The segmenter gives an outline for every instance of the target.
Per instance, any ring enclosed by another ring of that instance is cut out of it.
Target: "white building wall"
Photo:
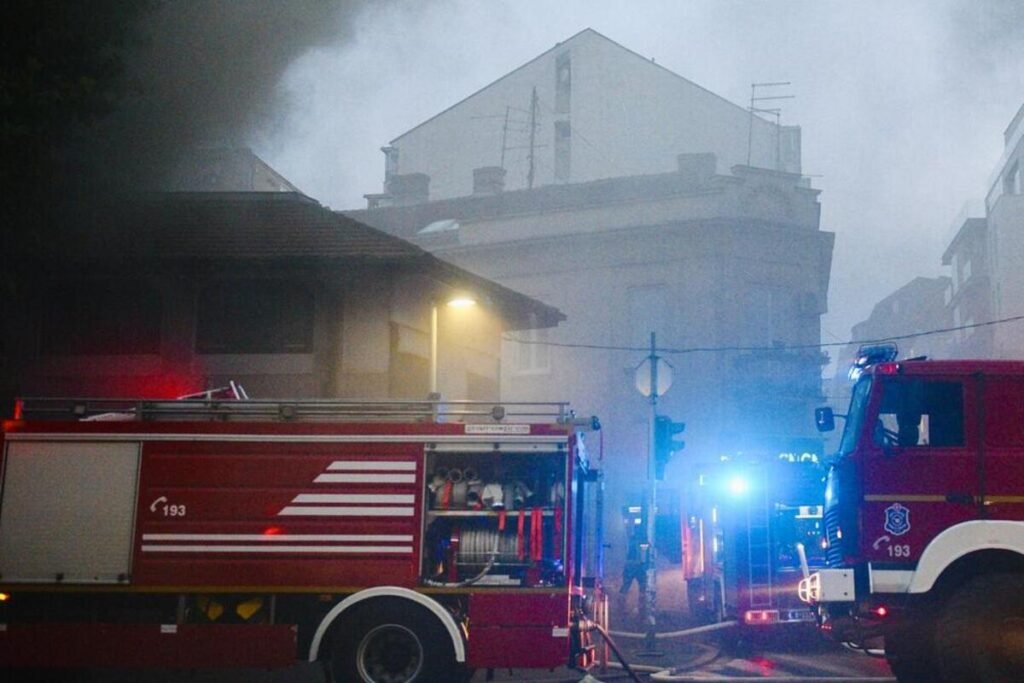
[[[750,139],[750,165],[799,172],[799,157],[785,164],[779,161],[780,130],[772,123],[749,115],[747,111],[588,29],[394,140],[391,145],[398,150],[397,174],[425,173],[430,176],[430,200],[470,195],[473,190],[472,169],[505,164],[507,191],[528,187],[530,142],[529,127],[533,88],[537,92],[533,186],[674,171],[679,153],[715,152],[721,172],[748,161],[748,143]],[[571,131],[569,175],[555,179],[556,124],[568,122]],[[571,64],[571,101],[568,111],[557,111],[556,64],[567,53]]]
[[[1024,315],[1024,107],[1022,105],[1005,133],[1006,148],[992,181],[986,202],[989,242],[989,255],[993,285],[995,318],[1002,319]],[[1015,359],[1024,358],[1024,321],[995,326],[994,331],[994,352],[996,357]]]

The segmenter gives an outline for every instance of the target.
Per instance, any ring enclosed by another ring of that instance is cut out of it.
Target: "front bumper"
[[[858,600],[855,584],[855,575],[853,569],[824,569],[801,580],[798,589],[800,599],[813,606],[816,611],[818,624],[821,631],[830,638],[837,641],[862,643],[876,637],[883,636],[902,619],[903,605],[895,605],[889,601],[876,599],[871,595]]]
[[[823,569],[801,580],[798,586],[798,594],[802,601],[810,604],[855,602],[856,596],[854,573],[852,569]]]

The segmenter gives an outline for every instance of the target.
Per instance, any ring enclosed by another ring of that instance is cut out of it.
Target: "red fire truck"
[[[864,644],[883,635],[887,659],[899,681],[1019,681],[1024,670],[1024,361],[898,360],[895,346],[864,348],[850,375],[855,381],[837,458],[829,473],[825,497],[828,568],[811,575],[800,584],[801,597],[817,606],[822,628],[836,639]],[[824,407],[816,412],[820,429],[834,428],[833,411]]]
[[[700,468],[687,495],[688,509],[683,531],[683,565],[690,611],[708,621],[736,620],[744,627],[814,623],[814,615],[797,597],[796,590],[804,565],[823,567],[822,486],[824,471],[816,454],[803,451],[730,457]]]
[[[596,420],[576,420],[565,404],[510,404],[235,400],[221,401],[212,394],[180,401],[46,399],[20,401],[16,417],[3,423],[0,526],[0,666],[283,666],[302,658],[324,662],[337,681],[456,681],[474,668],[588,666],[592,659],[587,610],[601,590],[590,556],[597,472],[584,449],[584,432],[597,427]]]

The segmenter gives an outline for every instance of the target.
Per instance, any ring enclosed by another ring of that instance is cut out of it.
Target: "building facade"
[[[989,265],[988,222],[985,218],[967,217],[961,221],[958,229],[943,254],[942,263],[950,268],[949,285],[946,295],[947,314],[944,320],[957,329],[948,336],[944,356],[951,358],[992,358],[995,329],[990,326],[978,327],[974,326],[994,319],[992,279]],[[936,329],[942,326],[935,320]]]
[[[4,398],[21,395],[174,397],[237,381],[255,398],[426,399],[431,387],[431,359],[437,360],[442,390],[448,397],[495,401],[499,398],[501,335],[510,328],[555,325],[563,317],[556,309],[441,261],[416,246],[330,211],[296,192],[211,192],[167,194],[113,205],[67,229],[66,239],[21,264],[17,279],[22,295],[10,303],[3,321]],[[453,311],[442,305],[451,295],[471,291],[482,304],[470,311]],[[436,354],[431,353],[433,311],[438,316]]]
[[[1022,105],[1004,133],[1004,153],[995,170],[985,201],[987,219],[989,259],[993,284],[992,290],[993,312],[997,319],[1024,316],[1024,105]],[[1024,322],[998,325],[994,330],[993,355],[997,358],[1024,358]]]

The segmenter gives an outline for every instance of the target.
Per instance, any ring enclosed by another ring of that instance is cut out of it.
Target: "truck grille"
[[[827,535],[828,545],[826,552],[826,560],[829,566],[837,567],[842,566],[844,553],[843,552],[842,541],[838,538],[839,520],[839,511],[837,507],[833,506],[826,509],[824,516],[825,531]]]

